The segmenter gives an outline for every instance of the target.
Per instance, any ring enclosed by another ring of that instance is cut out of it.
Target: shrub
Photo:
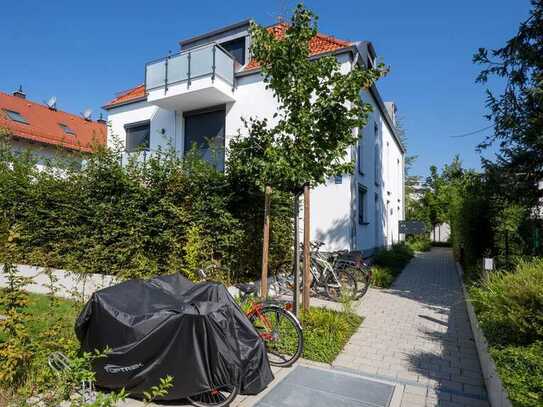
[[[391,268],[394,272],[398,272],[402,270],[404,266],[408,263],[413,256],[413,251],[408,245],[401,243],[393,245],[389,250],[384,249],[378,252],[373,258],[374,264]]]
[[[7,140],[0,140],[0,221],[19,226],[20,236],[15,262],[68,269],[76,272],[111,274],[127,277],[146,277],[179,271],[193,278],[194,268],[205,263],[219,263],[229,268],[236,278],[258,274],[261,255],[261,242],[263,194],[245,185],[243,179],[233,179],[191,153],[181,160],[173,150],[159,150],[143,160],[134,156],[122,165],[120,159],[123,153],[119,147],[101,148],[87,158],[82,170],[65,166],[60,174],[53,166],[38,172],[31,154],[13,154]],[[292,226],[291,202],[288,198],[275,194],[272,205],[270,256],[272,263],[279,263],[289,258]],[[54,162],[55,166],[62,167],[63,162]]]
[[[539,341],[531,345],[523,347],[509,346],[502,348],[492,348],[491,353],[508,394],[509,398],[515,407],[538,407],[543,405],[543,342]]]
[[[307,312],[301,313],[300,318],[304,331],[304,351],[303,356],[308,359],[325,363],[331,363],[341,351],[347,342],[361,324],[363,319],[359,316],[350,312],[340,312],[322,308],[312,308]]]
[[[543,259],[530,261],[520,261],[517,265],[515,271],[510,273],[498,272],[491,273],[487,281],[483,281],[479,287],[470,288],[470,296],[482,327],[491,345],[527,345],[543,338]]]
[[[432,243],[428,237],[424,236],[416,236],[418,237],[414,237],[407,239],[406,244],[413,252],[417,251],[418,252],[425,252],[430,250],[432,246]]]
[[[371,280],[372,285],[378,287],[383,288],[387,288],[391,286],[394,280],[394,273],[388,268],[380,266],[372,266],[372,282]]]

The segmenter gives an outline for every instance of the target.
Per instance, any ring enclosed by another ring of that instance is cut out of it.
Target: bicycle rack
[[[53,371],[58,375],[61,375],[63,371],[70,370],[70,360],[64,353],[60,352],[53,352],[48,358],[48,364]],[[79,391],[76,392],[81,396],[82,401],[86,404],[88,403],[92,403],[96,401],[96,394],[93,382],[89,380],[82,380]]]

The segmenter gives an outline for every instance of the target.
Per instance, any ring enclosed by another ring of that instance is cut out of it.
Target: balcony
[[[216,44],[210,44],[196,48],[147,63],[145,69],[145,86],[148,102],[168,110],[187,111],[227,103],[234,101],[234,82],[235,60],[228,52]]]

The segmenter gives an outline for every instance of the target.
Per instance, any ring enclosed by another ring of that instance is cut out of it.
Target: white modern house
[[[209,142],[223,149],[239,131],[244,132],[242,118],[254,117],[267,118],[272,126],[278,106],[271,90],[266,90],[258,63],[250,58],[250,19],[239,23],[181,41],[180,52],[146,64],[144,83],[120,94],[104,107],[108,112],[108,142],[118,139],[125,144],[126,155],[144,148],[151,153],[164,144],[174,146],[181,156],[196,143],[205,159],[213,160],[218,169],[224,168],[224,153],[211,156]],[[391,102],[384,103],[375,87],[368,91],[362,89],[359,96],[374,107],[367,127],[352,130],[359,136],[359,143],[350,149],[348,157],[356,162],[356,172],[331,179],[326,184],[312,190],[311,239],[324,241],[328,250],[344,249],[361,250],[368,255],[376,248],[390,245],[402,239],[398,231],[398,221],[404,219],[404,150],[395,126],[395,105]],[[377,57],[372,44],[366,41],[350,42],[319,33],[310,42],[311,59],[333,54],[340,63],[342,72],[347,72],[357,65],[364,66],[372,65]],[[267,28],[279,38],[288,27],[284,22]]]

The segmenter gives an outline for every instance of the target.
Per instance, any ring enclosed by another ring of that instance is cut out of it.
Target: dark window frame
[[[359,174],[363,176],[364,175],[363,160],[363,131],[361,128],[359,131],[359,136],[357,148],[358,160],[358,170]]]
[[[368,225],[367,218],[367,200],[368,188],[363,185],[359,184],[358,185],[358,223],[361,225]]]
[[[71,136],[75,136],[76,134],[74,130],[73,130],[67,125],[63,123],[58,123],[58,124],[64,132],[66,134]]]
[[[18,123],[29,125],[29,121],[20,113],[16,111],[8,109],[2,109],[10,120],[11,120]],[[11,115],[15,115],[15,117],[13,116]]]
[[[151,129],[150,120],[145,120],[143,121],[135,122],[123,125],[126,133],[125,138],[125,151],[128,153],[139,151],[150,151],[150,131]],[[140,143],[134,146],[130,145],[129,147],[129,131],[137,128],[141,128],[143,127],[148,127],[147,143]],[[145,147],[141,148],[142,144]]]
[[[185,154],[192,149],[193,142],[190,146],[187,143],[187,124],[186,119],[192,117],[211,113],[215,113],[219,112],[223,114],[222,128],[223,132],[222,139],[222,144],[220,147],[222,151],[223,156],[221,158],[220,167],[222,171],[224,171],[226,156],[225,154],[226,150],[226,105],[216,105],[210,107],[183,112],[184,125],[183,144],[183,154]],[[206,148],[209,149],[210,147],[209,143],[206,140]],[[198,146],[198,148],[202,149],[202,146]],[[213,164],[216,165],[217,163]]]

